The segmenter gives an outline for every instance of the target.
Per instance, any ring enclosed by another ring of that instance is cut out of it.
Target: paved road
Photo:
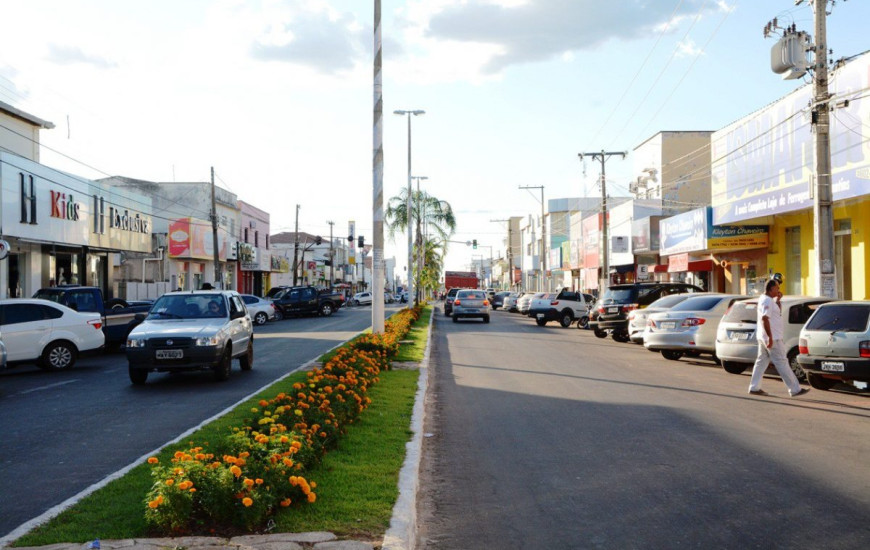
[[[747,395],[749,375],[730,375],[706,359],[672,362],[634,345],[596,339],[590,332],[558,327],[554,322],[539,328],[530,319],[501,311],[493,313],[490,325],[473,321],[455,324],[439,314],[434,325],[421,483],[419,547],[427,549],[596,548],[870,548],[870,392],[815,391],[791,400],[779,378],[767,377],[763,386],[772,396],[761,398]]]
[[[139,387],[130,385],[124,354],[116,353],[81,359],[74,369],[64,372],[46,372],[32,366],[23,366],[0,372],[0,469],[3,487],[0,500],[0,534],[5,534],[169,441],[287,373],[360,332],[371,325],[371,307],[344,308],[329,318],[316,317],[284,320],[255,328],[255,358],[253,371],[242,372],[235,360],[230,380],[224,383],[213,382],[210,372],[171,374],[150,374],[147,385]],[[388,306],[387,315],[399,308]]]

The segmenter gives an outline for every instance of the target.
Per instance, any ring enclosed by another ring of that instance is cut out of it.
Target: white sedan
[[[362,292],[354,294],[354,295],[351,301],[354,305],[371,305],[373,300],[371,292]]]
[[[26,362],[36,362],[38,366],[47,370],[71,369],[80,353],[97,350],[104,346],[103,321],[99,313],[89,312],[78,312],[65,306],[43,299],[0,299],[0,338],[7,349],[7,363]]]
[[[242,294],[241,296],[253,321],[257,325],[264,325],[268,321],[276,319],[276,308],[273,301],[248,294]]]

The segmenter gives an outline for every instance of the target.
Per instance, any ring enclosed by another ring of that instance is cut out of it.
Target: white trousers
[[[781,340],[775,340],[771,348],[767,348],[763,342],[759,341],[757,358],[753,367],[749,388],[750,392],[760,390],[764,372],[765,372],[769,364],[772,363],[788,389],[790,395],[794,395],[801,390],[800,385],[789,364],[786,354],[783,341]]]

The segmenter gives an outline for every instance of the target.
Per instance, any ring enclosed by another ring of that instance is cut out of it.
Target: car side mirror
[[[247,314],[246,313],[242,311],[233,311],[231,314],[231,319],[235,319],[243,317]]]
[[[138,322],[142,322],[146,318],[146,314],[142,313],[136,313],[134,316],[134,320]]]

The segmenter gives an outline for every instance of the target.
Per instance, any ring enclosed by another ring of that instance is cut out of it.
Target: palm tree
[[[448,202],[440,200],[424,191],[416,192],[402,188],[399,195],[390,199],[385,213],[385,217],[390,239],[394,241],[396,232],[406,232],[409,226],[416,228],[416,237],[412,263],[416,263],[415,259],[419,258],[421,250],[425,251],[427,247],[424,243],[424,233],[433,232],[432,239],[443,244],[443,252],[439,258],[446,254],[447,243],[455,231],[456,221],[452,208]],[[419,302],[419,293],[421,273],[415,273],[416,293],[415,302]],[[408,200],[410,196],[411,202],[411,219],[408,218]],[[409,273],[414,273],[413,266],[409,266]],[[423,256],[424,261],[428,259],[425,252]]]

